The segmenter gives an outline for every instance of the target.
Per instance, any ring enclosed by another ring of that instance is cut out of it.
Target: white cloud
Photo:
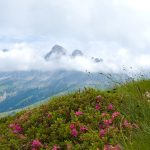
[[[121,48],[120,49],[116,49],[116,53],[112,53],[108,54],[109,52],[105,50],[102,53],[102,55],[95,55],[96,56],[94,57],[103,58],[105,62],[98,63],[94,63],[91,58],[95,54],[87,55],[86,55],[82,57],[77,57],[73,59],[70,55],[71,51],[67,51],[67,55],[63,56],[59,59],[54,58],[49,61],[45,61],[44,56],[48,51],[44,51],[42,52],[24,43],[20,43],[22,44],[14,44],[11,49],[7,52],[0,51],[0,70],[3,71],[18,71],[23,70],[21,71],[32,70],[36,70],[49,71],[61,69],[71,70],[84,71],[84,72],[87,70],[93,72],[98,72],[102,71],[107,72],[122,72],[124,66],[126,67],[128,72],[131,65],[133,68],[133,72],[134,70],[145,69],[150,69],[150,55],[138,55],[132,56],[135,54],[129,53],[131,52],[127,49]]]
[[[0,70],[16,70],[22,69],[29,70],[29,69],[62,67],[75,68],[72,63],[79,67],[75,69],[83,70],[87,68],[90,70],[97,70],[105,68],[105,69],[118,71],[123,65],[132,66],[135,68],[141,68],[149,69],[150,51],[150,4],[149,0],[81,0],[42,0],[0,0],[0,49],[7,48],[13,50],[7,54],[0,52]],[[105,60],[103,65],[97,66],[93,64],[85,58],[81,60],[74,60],[74,62],[68,58],[63,58],[64,63],[62,62],[58,64],[54,62],[48,64],[44,62],[42,56],[49,51],[52,46],[58,43],[65,47],[70,52],[76,48],[83,50],[86,55],[90,56],[96,56],[101,57]],[[22,47],[17,47],[13,45],[18,42]],[[70,62],[69,64],[64,62]]]

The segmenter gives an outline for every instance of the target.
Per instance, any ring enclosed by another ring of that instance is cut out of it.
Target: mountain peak
[[[91,59],[95,62],[93,63],[98,63],[103,62],[103,59],[102,58],[98,58],[92,57]]]
[[[61,57],[62,55],[66,55],[66,51],[62,46],[58,45],[54,45],[49,53],[46,54],[45,57],[46,60],[50,60],[48,59],[53,55],[55,55],[57,57]]]
[[[10,50],[6,49],[3,49],[0,51],[4,52],[8,52]]]
[[[73,51],[71,55],[72,57],[83,56],[84,55],[82,51],[81,50],[77,50],[77,49]]]

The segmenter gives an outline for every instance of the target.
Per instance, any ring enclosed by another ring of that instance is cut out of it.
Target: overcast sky
[[[146,70],[150,69],[150,0],[0,0],[0,49],[10,49],[10,52],[5,53],[0,51],[0,71],[40,69],[45,67],[50,69],[56,68],[61,66],[72,69],[83,70],[87,69],[92,70],[100,70],[111,69],[116,71],[120,70],[123,66],[132,67],[137,69],[142,68]],[[48,52],[54,44],[59,44],[66,48],[70,54],[73,49],[80,49],[89,57],[73,61],[68,57],[62,59],[63,62],[55,62],[47,64],[43,61],[43,55]],[[104,63],[96,67],[89,59],[91,56],[99,57],[104,59]],[[68,66],[68,59],[70,63]]]

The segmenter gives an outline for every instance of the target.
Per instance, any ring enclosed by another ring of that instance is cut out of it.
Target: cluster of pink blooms
[[[99,132],[100,137],[101,137],[105,136],[106,132],[106,130],[105,129],[101,129]]]
[[[78,132],[76,128],[75,128],[71,130],[71,134],[73,137],[77,137],[78,136]]]
[[[108,126],[112,124],[112,120],[110,119],[106,120],[104,120],[104,124]]]
[[[104,113],[101,114],[102,117],[105,117],[109,115],[109,114],[104,112]]]
[[[114,112],[111,117],[111,119],[107,119],[103,121],[103,123],[99,125],[100,130],[99,133],[100,137],[102,137],[106,135],[107,131],[107,129],[108,129],[110,125],[112,125],[113,122],[115,118],[119,116],[120,114],[120,112]],[[106,113],[102,113],[103,118],[104,117],[108,116],[108,114]]]
[[[96,110],[100,110],[101,108],[99,104],[96,104],[95,108]]]
[[[120,116],[120,112],[114,112],[112,115],[112,119],[114,119],[119,116]]]
[[[111,119],[104,120],[104,124],[108,126],[112,124],[113,120],[120,115],[120,112],[114,112],[111,117]],[[103,113],[102,116],[104,116],[104,117],[108,115],[105,113]]]
[[[120,117],[120,112],[114,112],[112,113],[111,117],[110,114],[106,112],[101,113],[101,117],[104,118],[102,122],[99,125],[99,135],[102,139],[107,133],[108,129],[112,127],[114,121],[119,115]],[[70,126],[70,132],[73,137],[77,137],[79,134],[80,133],[84,133],[88,131],[88,130],[87,126],[83,125],[80,126],[79,124],[78,127],[75,123],[71,123]],[[46,147],[43,146],[41,142],[37,139],[36,139],[31,142],[32,150],[40,150],[38,149],[45,147],[43,148],[48,148],[48,146]],[[13,133],[19,133],[19,134],[23,131],[22,127],[18,124],[10,124],[9,126],[13,131]],[[105,145],[104,146],[104,150],[121,150],[120,146],[118,145],[114,146],[107,144]],[[96,102],[95,109],[97,110],[101,110],[101,105],[99,103],[102,99],[101,95],[96,97]],[[130,123],[126,120],[124,120],[123,125],[124,127],[128,128],[132,127],[131,123]],[[107,107],[107,108],[108,112],[112,112],[113,109],[114,111],[114,107],[113,104],[109,104]],[[75,114],[77,117],[84,114],[82,111],[79,110],[75,112]],[[54,146],[52,149],[53,150],[58,150],[61,148],[55,145]],[[52,114],[48,113],[47,116],[48,118],[52,118]]]
[[[32,150],[36,150],[41,148],[42,147],[42,143],[37,139],[36,139],[32,141]]]
[[[76,128],[75,124],[70,124],[71,135],[74,137],[77,137],[78,136],[78,132]]]
[[[75,114],[77,116],[79,116],[83,114],[84,113],[80,111],[76,111]]]
[[[100,128],[99,132],[99,136],[102,138],[103,137],[107,134],[107,131],[112,124],[115,118],[119,116],[120,114],[120,112],[113,112],[111,117],[108,117],[111,115],[106,112],[103,112],[101,115],[102,118],[106,118],[105,117],[108,119],[103,120],[103,122],[99,124],[99,128]],[[96,110],[100,110],[101,108],[99,103],[102,99],[102,97],[101,96],[97,96],[96,99],[96,104],[95,108]],[[113,104],[110,103],[107,107],[107,110],[110,111],[114,110],[114,108]],[[127,123],[126,121],[126,125],[127,127]]]
[[[70,124],[70,128],[71,130],[75,128],[75,124]]]
[[[10,124],[9,126],[13,131],[13,133],[17,134],[22,132],[23,131],[22,127],[18,124]]]
[[[88,129],[86,126],[81,126],[80,129],[81,132],[85,132],[89,130]]]
[[[109,110],[113,110],[113,105],[111,104],[109,104],[107,108]]]
[[[72,123],[73,124],[70,124],[71,135],[74,137],[77,137],[79,133],[77,129],[76,130],[76,125]],[[89,130],[88,129],[86,126],[80,126],[80,130],[81,132],[85,132]]]

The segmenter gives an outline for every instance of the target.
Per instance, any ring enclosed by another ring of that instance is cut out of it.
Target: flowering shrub
[[[74,128],[72,129],[71,130],[71,134],[73,137],[77,137],[78,135],[78,131]]]
[[[23,131],[22,127],[18,124],[11,124],[8,126],[12,129],[13,133],[17,134],[22,132]]]
[[[42,145],[42,143],[37,139],[38,140],[33,140],[32,145],[32,150],[35,149],[39,149]]]
[[[102,93],[100,96],[100,92],[92,89],[87,89],[82,92],[78,92],[65,96],[60,96],[59,98],[55,98],[47,104],[33,109],[31,115],[26,115],[24,120],[24,116],[30,110],[28,110],[24,113],[17,114],[17,116],[11,117],[1,120],[2,124],[0,124],[0,149],[5,149],[6,147],[12,149],[23,149],[42,150],[44,149],[51,150],[68,149],[66,150],[77,149],[84,149],[107,150],[121,150],[123,146],[122,136],[128,137],[130,132],[136,128],[136,124],[128,120],[125,115],[122,114],[118,108],[119,104],[115,101],[111,103],[110,102],[111,97],[106,96]]]
[[[81,132],[85,132],[89,130],[88,129],[86,126],[81,126],[80,129]]]
[[[78,111],[74,113],[76,114],[74,115],[79,116],[83,114],[83,112],[79,111]]]

